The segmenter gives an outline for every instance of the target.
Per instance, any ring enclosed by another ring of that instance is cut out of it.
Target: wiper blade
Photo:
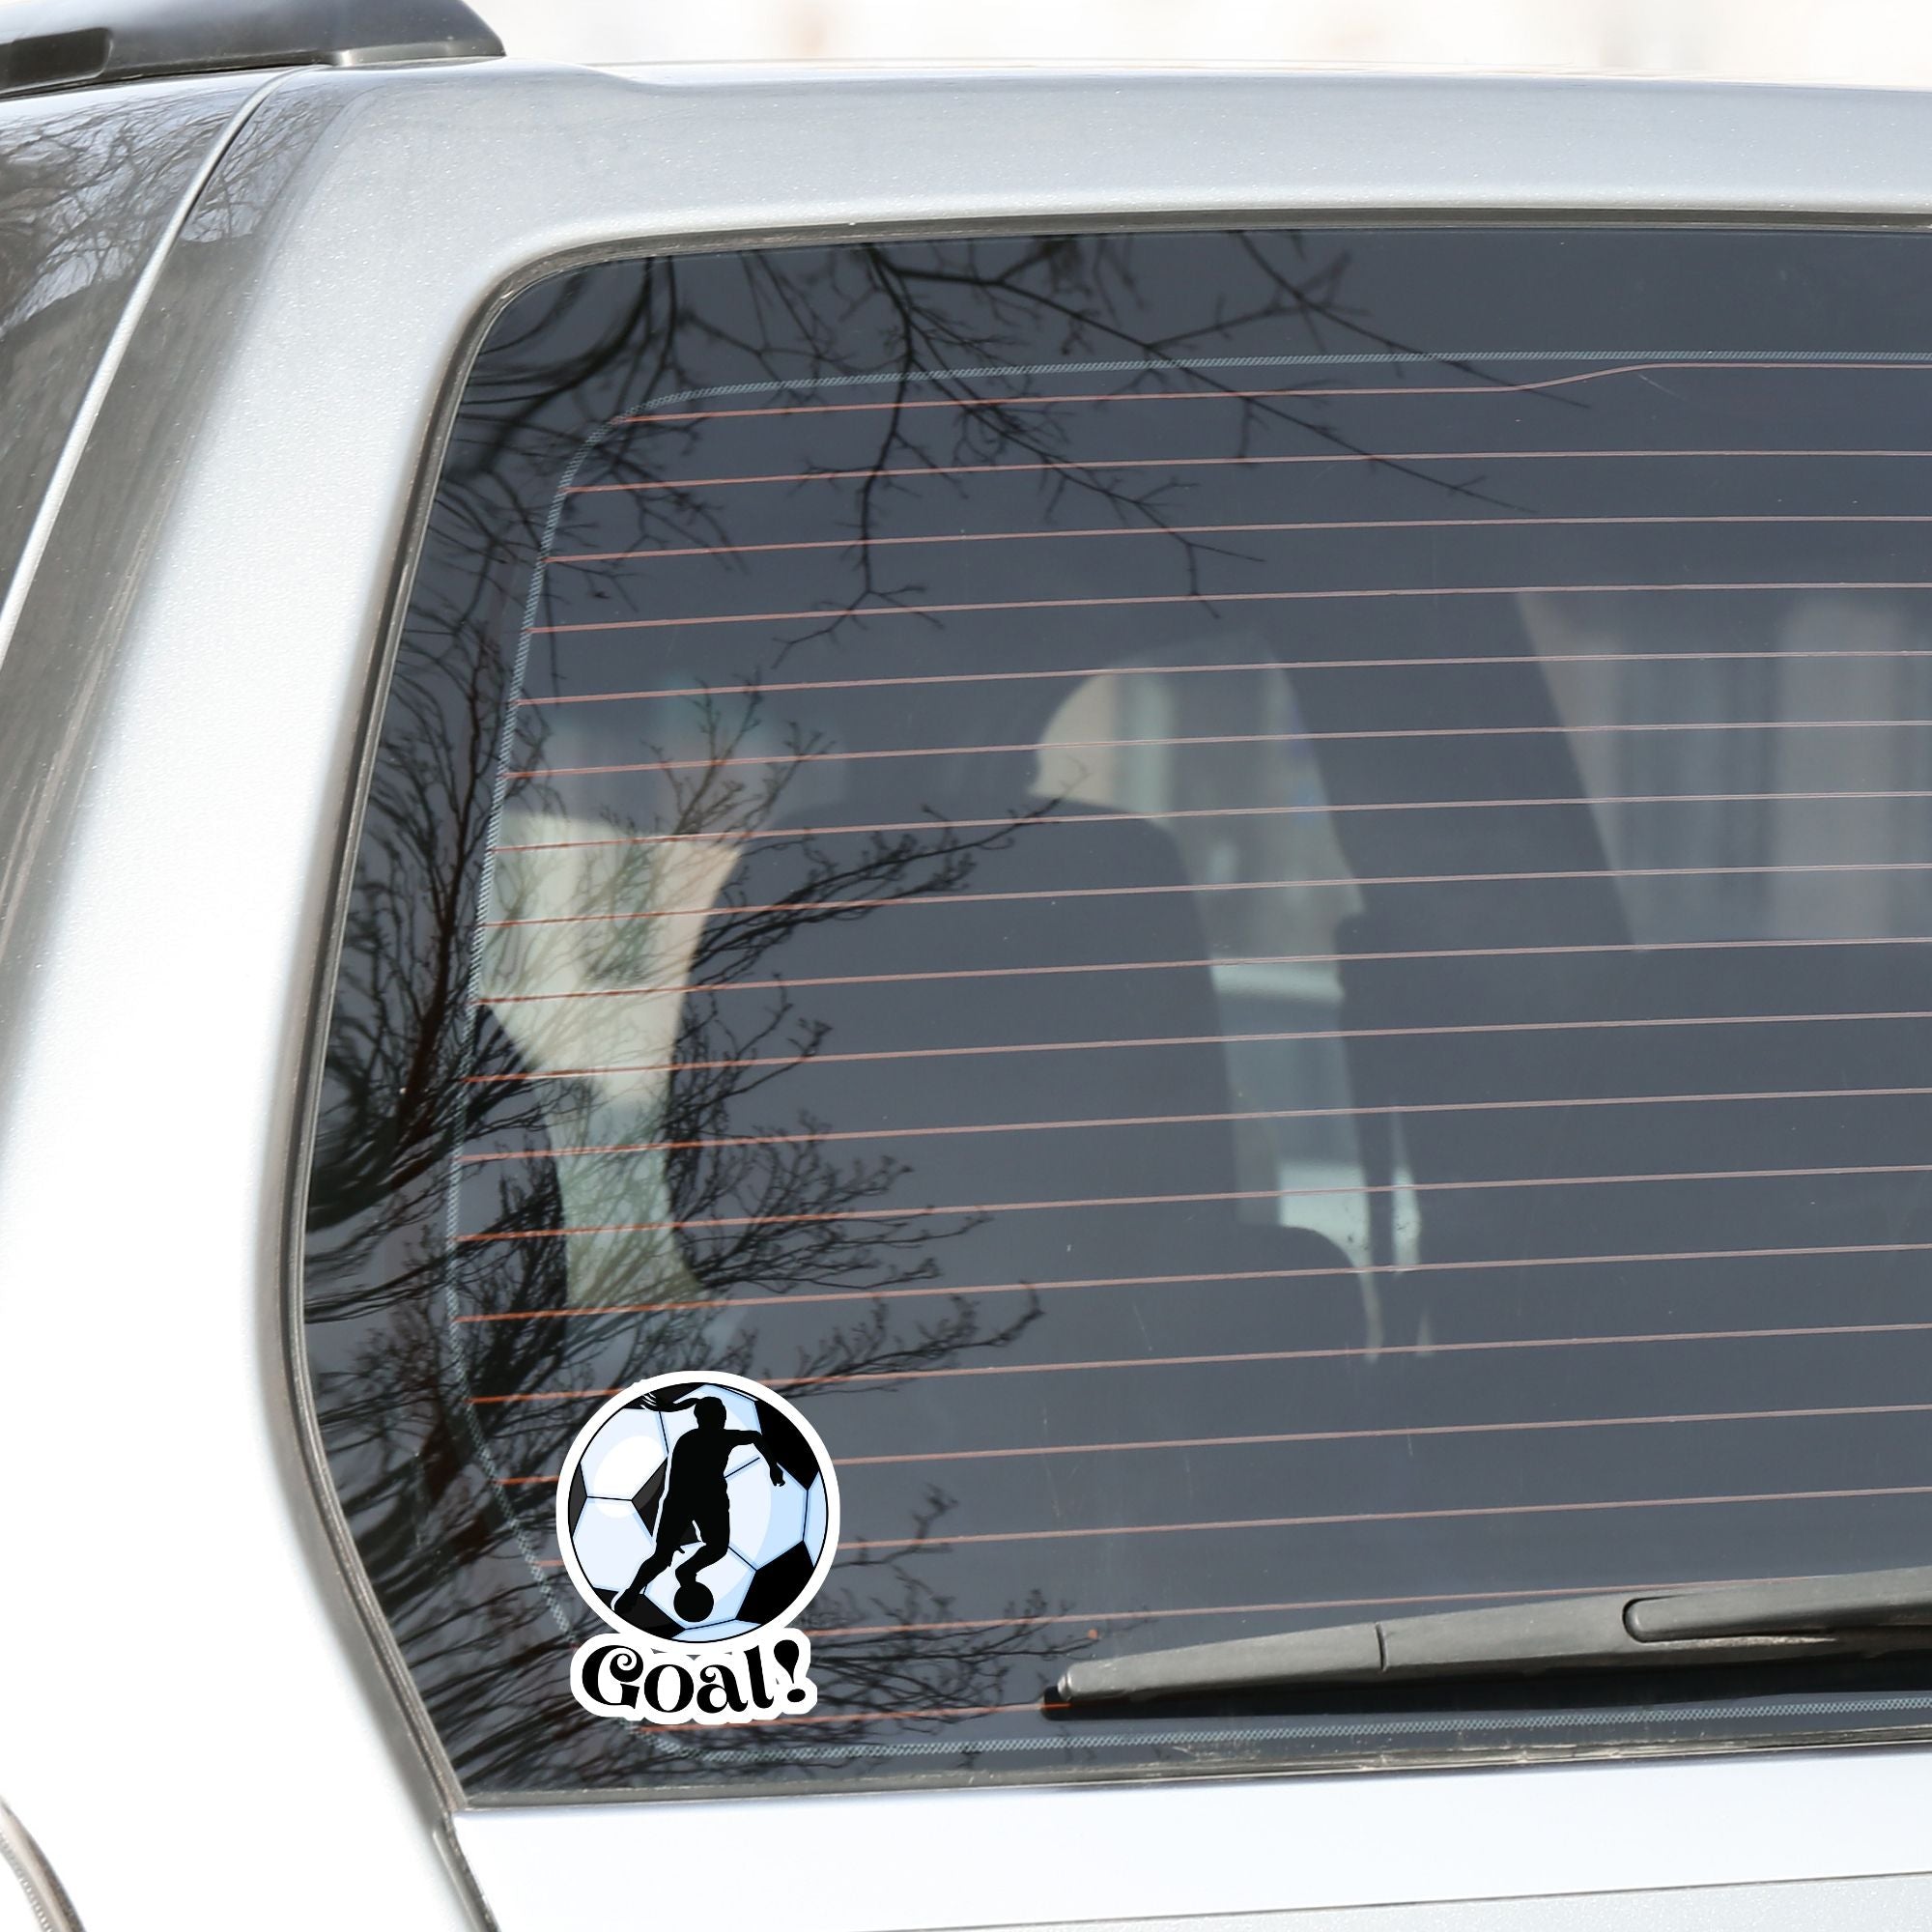
[[[1631,1591],[1321,1628],[1075,1662],[1057,1686],[1058,1701],[1070,1705],[1257,1690],[1313,1684],[1528,1674],[1553,1670],[1702,1666],[1932,1648],[1932,1567],[1914,1567],[1824,1577],[1661,1591]]]

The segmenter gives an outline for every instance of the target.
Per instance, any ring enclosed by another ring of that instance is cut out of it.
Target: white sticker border
[[[625,1386],[604,1401],[579,1430],[567,1451],[558,1476],[554,1513],[558,1548],[566,1573],[578,1593],[604,1624],[625,1640],[682,1662],[724,1657],[793,1633],[788,1628],[818,1592],[836,1558],[841,1528],[840,1502],[836,1467],[820,1435],[793,1403],[765,1384],[726,1372],[692,1370],[658,1374]],[[825,1486],[827,1510],[825,1539],[810,1577],[791,1604],[779,1615],[749,1633],[696,1643],[655,1635],[627,1623],[605,1604],[581,1568],[568,1531],[571,1487],[583,1455],[596,1434],[611,1416],[657,1388],[688,1385],[707,1382],[775,1406],[798,1429],[815,1457]]]

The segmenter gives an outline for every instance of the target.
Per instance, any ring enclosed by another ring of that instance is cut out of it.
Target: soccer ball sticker
[[[618,1638],[599,1635],[577,1652],[572,1688],[585,1709],[637,1721],[745,1722],[761,1716],[801,1715],[814,1704],[808,1639],[788,1625],[815,1594],[836,1553],[838,1526],[838,1485],[823,1442],[795,1406],[761,1384],[726,1373],[658,1375],[616,1393],[589,1417],[565,1457],[557,1491],[557,1534],[566,1571],[580,1593]]]

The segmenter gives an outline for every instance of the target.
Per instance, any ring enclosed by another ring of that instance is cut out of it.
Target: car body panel
[[[1731,217],[1920,224],[1932,214],[1932,98],[1696,87],[1219,75],[617,76],[506,65],[288,76],[256,104],[169,250],[86,438],[0,668],[0,1302],[8,1331],[0,1420],[15,1489],[12,1547],[42,1553],[42,1584],[14,1605],[0,1786],[26,1813],[93,1932],[190,1914],[207,1922],[459,1924],[464,1911],[434,1852],[457,1795],[357,1581],[305,1416],[291,1295],[313,1070],[355,810],[405,557],[464,360],[506,292],[562,264],[602,254],[861,234],[1245,220]],[[1894,1749],[1745,1760],[858,1798],[563,1806],[460,1815],[448,1860],[469,1859],[504,1932],[639,1911],[638,1858],[734,1852],[756,1819],[842,1876],[799,1923],[929,1926],[1369,1904],[1908,1871],[1921,1865],[1930,1755]],[[99,1497],[121,1503],[94,1569],[62,1569]]]
[[[1932,1753],[1879,1750],[1680,1763],[1649,1762],[1094,1787],[487,1810],[462,1815],[456,1827],[471,1867],[503,1926],[562,1926],[600,1922],[624,1899],[626,1872],[725,1869],[752,1844],[766,1869],[823,1869],[824,1879],[786,1900],[785,1923],[797,1932],[885,1932],[907,1924],[966,1928],[1010,1921],[1135,1923],[1202,1915],[1210,1924],[1285,1912],[1292,1927],[1306,1910],[1341,1925],[1411,1922],[1388,1904],[1597,1893],[1640,1898],[1688,1888],[1717,1892],[1856,1874],[1924,1874],[1932,1864],[1922,1822],[1932,1792]],[[1932,1875],[1896,1886],[1920,1915],[1932,1906]],[[1578,1926],[1635,1924],[1636,1918],[1582,1918]]]
[[[10,101],[0,105],[0,384],[6,398],[5,435],[0,440],[0,599],[13,579],[90,393],[111,362],[115,336],[138,298],[143,272],[164,248],[170,229],[191,206],[215,156],[260,84],[224,77],[183,85],[128,87],[60,101]],[[0,647],[4,648],[6,602],[0,601]]]

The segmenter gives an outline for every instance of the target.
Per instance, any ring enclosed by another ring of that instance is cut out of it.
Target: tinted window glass
[[[1932,751],[1925,242],[1909,236],[1599,231],[977,240],[611,264],[543,283],[497,322],[466,390],[408,613],[355,881],[321,1116],[306,1280],[308,1354],[330,1464],[382,1605],[465,1784],[488,1792],[1147,1774],[1348,1756],[1719,1740],[1922,1722],[1918,1666],[1290,1698],[1063,1717],[1040,1699],[1069,1659],[1416,1609],[1920,1561],[1932,1522],[1932,1320],[1925,1303]],[[809,1412],[841,1472],[844,1542],[810,1612],[822,1695],[809,1720],[683,1733],[588,1719],[566,1691],[568,1654],[596,1626],[562,1577],[552,1520],[562,1451],[606,1393],[685,1368],[759,1377]]]

